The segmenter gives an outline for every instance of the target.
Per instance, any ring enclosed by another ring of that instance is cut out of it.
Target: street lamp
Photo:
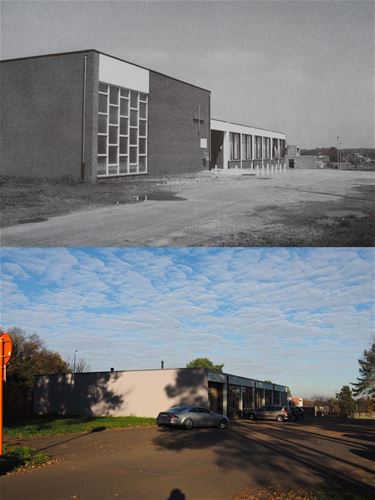
[[[79,350],[75,350],[74,353],[73,368],[73,372],[75,375],[76,365],[76,354],[78,351]]]

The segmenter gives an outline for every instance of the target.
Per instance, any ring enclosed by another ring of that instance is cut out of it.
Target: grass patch
[[[35,450],[29,447],[20,446],[4,445],[4,454],[0,458],[0,475],[3,475],[7,473],[31,469],[50,463],[51,459],[47,454],[41,451]]]
[[[155,418],[134,417],[59,417],[48,416],[44,417],[38,417],[27,419],[4,426],[4,438],[26,438],[38,436],[47,436],[76,433],[92,432],[96,430],[131,427],[138,426],[145,426],[155,424]]]
[[[29,222],[37,222],[54,216],[66,214],[79,210],[96,208],[134,202],[134,196],[165,191],[165,181],[160,178],[126,178],[106,179],[93,184],[76,182],[69,180],[54,180],[0,177],[0,206],[1,214],[0,225],[4,227]]]

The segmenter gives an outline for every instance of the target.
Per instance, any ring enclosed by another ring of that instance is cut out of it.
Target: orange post
[[[9,361],[12,353],[12,344],[10,336],[6,333],[0,333],[0,395],[0,456],[4,455],[3,454],[3,382],[5,382],[5,369],[6,365]]]
[[[1,370],[0,375],[0,456],[4,455],[3,454],[3,388],[4,370],[5,366],[4,361],[5,356],[4,355],[4,340],[1,336],[0,339],[0,366]]]

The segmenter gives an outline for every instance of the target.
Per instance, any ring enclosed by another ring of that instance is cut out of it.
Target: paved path
[[[338,246],[343,245],[364,246],[363,235],[358,235],[358,220],[363,233],[370,230],[367,225],[374,213],[373,195],[374,173],[326,170],[289,170],[270,179],[246,175],[225,177],[201,176],[181,184],[171,184],[167,187],[187,200],[181,201],[147,201],[82,211],[52,218],[44,222],[31,223],[8,227],[2,230],[2,246],[227,246],[233,244],[237,246],[269,245],[278,246],[297,245]],[[345,216],[349,224],[355,223],[355,228],[341,227]],[[345,229],[345,241],[334,237]]]
[[[242,421],[233,424],[229,430],[221,431],[216,429],[170,430],[160,430],[153,427],[106,431],[77,436],[66,436],[34,440],[33,446],[45,449],[60,461],[56,464],[25,473],[10,475],[0,478],[1,500],[21,499],[26,500],[40,499],[57,500],[79,499],[102,500],[120,498],[128,500],[148,499],[159,500],[210,500],[230,499],[242,491],[296,490],[300,488],[311,490],[327,489],[347,493],[353,491],[367,499],[375,494],[374,471],[374,447],[375,425],[345,423],[288,423]],[[171,491],[179,489],[186,497],[171,496]]]

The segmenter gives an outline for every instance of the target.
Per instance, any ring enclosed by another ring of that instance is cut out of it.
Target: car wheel
[[[186,419],[184,422],[184,428],[188,430],[189,430],[193,427],[193,423],[191,419]]]
[[[255,420],[255,415],[252,413],[250,413],[248,417],[250,421],[251,420]]]
[[[226,428],[228,424],[226,420],[225,421],[224,419],[220,421],[218,425],[219,430],[220,429],[224,429]]]
[[[284,421],[284,419],[282,415],[278,415],[276,418],[277,423],[278,422],[280,422]]]

